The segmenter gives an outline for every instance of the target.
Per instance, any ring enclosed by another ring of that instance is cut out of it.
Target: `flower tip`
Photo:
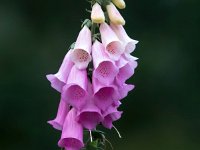
[[[123,17],[122,16],[113,3],[110,3],[110,4],[106,6],[106,7],[110,21],[114,24],[119,25],[125,25],[125,21]]]
[[[123,0],[112,0],[113,3],[120,9],[124,9],[126,6],[125,1]]]
[[[92,22],[95,23],[101,23],[105,22],[105,18],[103,10],[102,10],[100,5],[97,3],[95,3],[92,8],[91,17]]]

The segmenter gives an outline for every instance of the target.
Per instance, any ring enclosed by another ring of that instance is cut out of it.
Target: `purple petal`
[[[71,71],[66,85],[63,88],[62,92],[62,96],[63,100],[64,100],[68,103],[74,107],[78,109],[83,105],[85,104],[85,100],[87,96],[87,82],[88,82],[86,70],[80,70],[78,69],[74,66]]]
[[[69,105],[61,99],[60,102],[58,109],[57,115],[55,119],[53,120],[48,121],[48,123],[52,125],[55,129],[60,130],[62,130],[64,122],[69,110]]]
[[[121,116],[122,112],[117,110],[117,108],[112,106],[111,106],[103,113],[104,119],[102,123],[105,127],[111,129],[113,125],[112,126],[112,122],[117,120],[121,118]]]
[[[118,71],[117,67],[116,67],[114,62],[109,58],[105,52],[105,48],[104,47],[100,42],[96,41],[95,42],[93,45],[92,50],[93,61],[94,69],[93,76],[98,79],[98,80],[104,84],[110,84],[114,79],[118,72]]]
[[[125,57],[120,57],[119,61],[115,63],[117,64],[116,65],[120,67],[119,69],[119,73],[118,73],[116,78],[123,83],[124,82],[131,77],[134,73],[134,71],[137,65],[137,62],[135,61],[129,61],[124,58]]]
[[[118,93],[119,97],[117,98],[122,99],[124,98],[129,94],[127,93],[134,89],[135,86],[130,84],[122,83],[120,82],[122,81],[118,81],[116,78],[115,82],[114,82],[118,89]]]
[[[73,63],[70,59],[71,49],[65,56],[65,57],[60,68],[59,67],[59,71],[55,74],[50,74],[46,76],[49,81],[51,82],[51,86],[59,92],[61,92],[63,87],[66,83],[71,69],[74,64]]]
[[[83,126],[84,127],[90,130],[91,130],[95,128],[96,128],[97,124],[99,124],[102,120],[102,116],[101,111],[94,103],[92,88],[92,87],[91,83],[88,83],[88,92],[89,94],[85,104],[78,113],[77,117],[80,124],[81,123]]]
[[[83,129],[82,125],[77,122],[76,119],[77,112],[76,111],[73,107],[69,112],[65,120],[62,133],[61,138],[58,143],[59,146],[67,149],[76,150],[80,149],[84,146],[83,141]]]
[[[108,108],[113,102],[115,100],[118,98],[118,93],[116,91],[116,87],[113,85],[106,86],[102,84],[96,79],[93,76],[93,83],[94,95],[94,99],[95,103],[100,109],[104,110]]]

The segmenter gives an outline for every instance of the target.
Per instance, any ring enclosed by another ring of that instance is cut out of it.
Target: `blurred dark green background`
[[[139,66],[136,71],[135,76],[128,82],[135,83],[136,89],[123,101],[123,105],[121,108],[124,112],[122,119],[115,124],[122,134],[123,139],[118,139],[117,134],[113,131],[106,130],[116,150],[195,150],[200,149],[200,78],[200,61],[199,57],[200,53],[200,44],[199,40],[200,32],[200,0],[126,0],[127,6],[125,10],[121,11],[127,23],[125,27],[130,36],[140,41],[134,55],[139,57]],[[70,44],[75,41],[80,28],[81,21],[90,15],[85,12],[85,8],[90,8],[88,3],[82,0],[2,0],[0,2],[0,150],[58,150],[57,144],[60,134],[48,125],[46,121],[55,117],[59,100],[59,94],[51,88],[49,82],[45,79],[45,74],[57,72],[59,66]]]

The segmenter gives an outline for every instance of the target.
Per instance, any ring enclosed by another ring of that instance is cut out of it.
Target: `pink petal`
[[[117,67],[116,67],[114,62],[111,60],[110,59],[105,52],[105,48],[104,47],[100,42],[96,41],[95,42],[93,45],[92,50],[93,63],[94,69],[93,76],[98,79],[98,80],[104,84],[110,84],[114,79],[118,72],[118,71]]]
[[[81,149],[84,145],[83,140],[83,129],[82,125],[77,122],[76,119],[77,112],[76,111],[73,107],[69,112],[65,120],[62,132],[61,138],[58,143],[59,146],[67,149],[67,150],[71,149],[72,150],[77,150]]]
[[[50,74],[46,76],[49,81],[51,82],[51,86],[58,91],[61,92],[63,87],[66,83],[71,69],[73,65],[73,63],[70,59],[71,49],[65,56],[65,57],[60,68],[59,67],[59,71],[55,74]]]
[[[122,53],[124,52],[124,48],[123,48],[122,44],[116,35],[113,31],[109,26],[108,24],[104,23],[103,22],[100,26],[100,27],[99,31],[100,30],[102,42],[106,49],[106,52],[111,59],[115,61],[119,59]]]
[[[84,26],[80,32],[76,41],[74,49],[72,52],[71,59],[75,64],[77,68],[82,69],[88,68],[87,67],[88,65],[91,60],[91,55],[90,57],[91,49],[91,32],[87,26]]]
[[[122,112],[117,110],[117,108],[112,106],[111,106],[103,113],[104,119],[102,123],[104,127],[111,129],[113,125],[112,126],[112,122],[117,120],[121,118],[121,116]]]
[[[94,99],[95,103],[100,109],[105,110],[119,97],[117,91],[116,92],[116,87],[113,85],[106,86],[106,85],[101,84],[98,80],[93,77],[93,83],[94,95]]]
[[[112,104],[112,106],[117,108],[118,107],[122,104],[121,103],[118,99],[116,102],[115,100]]]
[[[118,88],[118,95],[119,95],[118,99],[122,99],[126,97],[128,95],[128,91],[129,92],[134,89],[135,86],[130,84],[122,83],[120,82],[122,81],[118,81],[116,78],[115,83],[115,84]]]
[[[52,125],[55,129],[60,130],[62,130],[64,122],[69,110],[69,105],[61,99],[60,102],[56,118],[53,120],[48,121],[48,123]]]
[[[88,83],[89,86],[88,87],[89,94],[85,105],[84,105],[78,113],[77,118],[78,118],[78,122],[82,124],[83,126],[84,127],[90,130],[94,129],[95,127],[96,129],[97,124],[99,124],[102,120],[102,116],[101,111],[94,103],[92,87],[91,83]]]
[[[64,100],[69,104],[78,109],[83,105],[85,104],[85,100],[87,96],[87,82],[88,84],[87,74],[86,70],[80,70],[78,69],[74,66],[71,70],[67,83],[63,88],[62,92],[62,96],[63,100]]]
[[[135,69],[137,66],[137,62],[133,60],[127,61],[129,60],[126,60],[123,56],[121,57],[120,58],[118,62],[116,62],[117,67],[118,65],[119,67],[119,73],[118,73],[116,78],[123,83],[124,82],[131,77],[134,73]]]
[[[122,25],[118,25],[112,24],[110,25],[112,29],[121,41],[124,43],[125,47],[125,51],[126,53],[130,53],[133,52],[136,47],[136,45],[138,42],[139,41],[130,38],[127,34],[125,30]]]

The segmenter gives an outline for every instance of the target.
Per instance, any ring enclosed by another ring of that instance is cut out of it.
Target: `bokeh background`
[[[115,131],[106,130],[108,137],[113,144],[115,150],[195,150],[200,149],[200,78],[200,61],[199,57],[200,53],[200,44],[199,40],[200,32],[200,0],[126,0],[127,8],[121,12],[126,20],[127,23],[125,27],[130,36],[140,41],[136,50],[133,54],[139,58],[139,66],[136,71],[134,77],[129,80],[129,83],[134,83],[136,87],[123,102],[121,109],[124,113],[122,119],[115,123],[124,138],[119,139]],[[81,21],[89,17],[89,13],[85,12],[85,8],[90,8],[89,4],[83,0],[1,0],[0,3],[0,150],[58,150],[57,143],[60,136],[60,132],[56,131],[47,124],[46,121],[55,117],[59,100],[59,93],[52,89],[45,77],[46,74],[57,72],[62,60],[70,45],[75,41],[80,29]]]

